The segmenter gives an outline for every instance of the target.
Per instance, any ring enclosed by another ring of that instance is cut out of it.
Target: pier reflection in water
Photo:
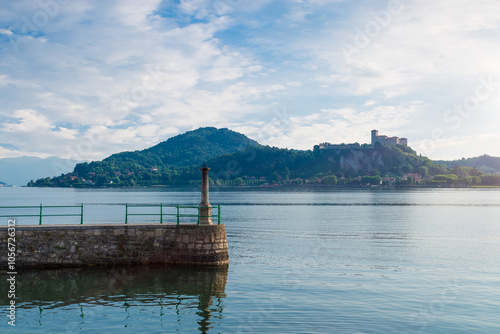
[[[223,315],[227,268],[193,268],[162,266],[128,266],[126,267],[108,267],[74,268],[43,270],[23,270],[17,274],[17,314],[16,331],[23,329],[23,333],[35,332],[37,328],[43,327],[44,332],[86,332],[105,327],[114,332],[123,327],[138,333],[190,332],[207,333],[218,326]],[[1,294],[0,299],[1,315],[10,301],[5,294]],[[7,291],[6,281],[1,281],[1,291]],[[57,312],[64,311],[64,320]]]

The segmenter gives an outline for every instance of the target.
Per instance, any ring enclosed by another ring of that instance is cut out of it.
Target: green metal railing
[[[217,213],[209,216],[205,216],[201,215],[201,210],[207,207],[193,206],[167,205],[162,203],[153,205],[149,204],[131,204],[125,203],[125,224],[128,224],[129,218],[131,216],[159,216],[161,225],[164,221],[164,217],[173,216],[177,217],[175,221],[178,226],[181,222],[181,218],[191,217],[192,218],[197,217],[197,224],[200,225],[201,219],[205,217],[217,218],[217,224],[221,225],[221,205],[212,206],[212,210],[217,210]],[[0,210],[5,209],[22,210],[37,210],[37,213],[27,214],[22,214],[12,213],[8,215],[0,215],[0,218],[35,217],[39,217],[39,225],[42,225],[43,217],[80,217],[80,224],[84,223],[84,204],[65,206],[44,206],[41,204],[38,206],[0,206]],[[54,214],[50,213],[44,213],[44,209],[53,209],[56,208],[79,208],[79,213],[58,213]],[[150,212],[144,213],[130,212],[128,211],[133,208],[160,208],[159,212],[152,213]],[[180,212],[185,209],[197,210],[197,213],[190,213]],[[164,212],[170,209],[175,209],[174,212]]]
[[[213,214],[209,216],[201,216],[201,209],[204,209],[208,207],[194,206],[166,205],[161,203],[156,205],[140,204],[128,204],[127,202],[126,206],[125,221],[127,225],[129,216],[160,216],[160,223],[164,223],[164,216],[175,216],[177,225],[181,224],[180,223],[180,219],[184,217],[197,217],[197,224],[200,225],[201,219],[205,217],[217,218],[217,224],[220,225],[221,221],[221,216],[220,205],[212,206],[212,210],[216,209],[218,214]],[[151,208],[154,207],[160,208],[160,213],[130,213],[129,210],[131,208]],[[181,209],[196,209],[197,213],[188,214],[186,213],[181,213]],[[170,209],[176,208],[175,213],[165,213],[163,209]]]
[[[73,217],[75,216],[80,217],[80,224],[83,224],[84,214],[84,209],[83,204],[79,205],[65,206],[44,206],[41,204],[38,206],[1,206],[0,209],[39,209],[39,214],[20,214],[4,215],[0,215],[0,217],[6,218],[17,217],[39,217],[39,225],[42,225],[42,221],[43,217]],[[43,211],[44,207],[45,209],[60,208],[80,208],[80,212],[73,214],[44,214]]]

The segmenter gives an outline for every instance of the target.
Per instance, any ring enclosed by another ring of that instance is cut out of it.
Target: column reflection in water
[[[17,276],[17,297],[16,302],[18,319],[16,330],[40,327],[48,332],[59,330],[70,332],[85,332],[92,329],[104,329],[109,326],[108,333],[120,332],[119,328],[136,327],[146,332],[165,332],[169,329],[173,331],[186,332],[197,328],[197,332],[208,333],[210,328],[217,327],[218,321],[222,319],[228,268],[193,268],[162,266],[128,266],[118,267],[72,268],[44,270],[21,270]],[[5,310],[10,301],[3,292],[0,296],[0,315],[4,318],[6,314]],[[7,291],[7,283],[4,279],[0,284],[1,291]]]

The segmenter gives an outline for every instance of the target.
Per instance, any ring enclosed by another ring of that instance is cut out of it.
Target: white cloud
[[[255,11],[272,2],[272,0],[255,0],[251,1],[239,0],[220,0],[216,1],[206,0],[181,0],[179,7],[186,14],[191,15],[198,19],[206,18],[215,15],[219,16],[231,14],[237,12],[241,12],[246,13]]]
[[[141,0],[140,2],[133,0],[120,0],[118,7],[113,5],[114,13],[124,24],[133,26],[141,30],[148,30],[151,28],[147,18],[154,13],[157,9],[161,2],[161,0]]]
[[[309,148],[321,141],[343,142],[364,141],[370,129],[377,128],[384,133],[408,137],[412,144],[431,138],[433,128],[444,127],[442,114],[474,92],[479,75],[500,74],[499,55],[500,3],[488,0],[471,3],[465,0],[422,1],[404,2],[404,10],[391,16],[388,24],[370,37],[367,46],[359,47],[348,62],[340,46],[355,43],[357,34],[377,22],[373,15],[387,9],[387,2],[360,1],[355,3],[324,0],[289,0],[274,4],[270,0],[246,1],[183,0],[178,4],[161,0],[83,1],[62,3],[44,24],[33,24],[33,16],[44,9],[31,1],[21,0],[4,6],[0,14],[0,48],[2,55],[0,66],[0,93],[3,103],[0,107],[0,144],[0,157],[15,154],[47,155],[51,154],[82,159],[99,159],[118,151],[144,148],[170,136],[200,126],[217,126],[238,129],[268,144],[298,148]],[[448,137],[455,138],[495,133],[494,121],[500,104],[497,91],[457,130],[446,129]],[[92,141],[90,150],[76,149],[80,144],[98,133],[101,139]],[[485,139],[489,152],[500,154],[495,145]],[[463,146],[447,146],[455,153],[468,145],[464,142]],[[277,106],[287,106],[287,114],[276,112]],[[469,143],[470,151],[474,151],[474,143]]]
[[[370,132],[373,128],[382,129],[388,134],[405,138],[406,133],[400,133],[400,128],[410,123],[414,119],[420,115],[424,106],[421,102],[416,101],[404,106],[379,106],[365,109],[361,111],[349,108],[341,109],[324,109],[316,113],[300,116],[290,116],[286,111],[275,113],[273,119],[269,122],[261,122],[257,124],[247,123],[243,126],[234,125],[235,128],[243,131],[251,137],[265,144],[281,147],[308,149],[321,142],[340,143],[370,143]]]
[[[494,155],[499,155],[500,151],[492,151],[490,148],[492,144],[495,145],[500,141],[500,135],[496,133],[490,133],[486,134],[444,137],[437,140],[428,139],[426,140],[421,140],[415,143],[414,148],[416,151],[429,157],[432,159],[441,160],[452,160],[477,156],[485,154]],[[473,146],[469,145],[474,142]]]
[[[79,159],[100,158],[117,150],[143,148],[179,131],[177,125],[189,130],[195,122],[203,126],[204,122],[224,123],[224,112],[240,115],[251,108],[245,106],[249,100],[278,88],[251,86],[242,83],[234,84],[235,80],[258,74],[261,68],[258,62],[218,41],[213,35],[225,26],[226,18],[214,18],[209,22],[166,28],[167,24],[160,24],[157,16],[151,15],[158,9],[159,1],[145,1],[138,3],[134,1],[106,3],[100,7],[100,3],[89,1],[70,14],[67,7],[58,8],[59,15],[40,29],[46,43],[25,42],[20,47],[21,52],[17,53],[4,44],[7,54],[7,62],[22,64],[20,68],[0,67],[6,73],[0,77],[0,87],[25,82],[31,86],[31,94],[27,99],[21,100],[22,92],[15,87],[9,88],[17,97],[17,106],[28,106],[30,111],[18,111],[14,114],[22,119],[20,123],[3,122],[4,130],[18,133],[32,131],[32,135],[25,137],[24,141],[30,141],[36,136],[46,138],[44,151],[59,154],[62,150]],[[102,141],[93,144],[94,152],[76,153],[77,142],[68,139],[85,138],[84,127],[102,128]],[[53,32],[53,26],[65,27],[72,20],[75,27],[60,34]],[[64,139],[63,148],[49,146],[56,138]],[[60,122],[73,125],[74,129],[55,126]],[[13,111],[4,108],[0,112],[6,116]],[[24,144],[38,151],[40,146]],[[137,118],[148,125],[135,124]],[[6,139],[4,144],[14,141]],[[19,136],[15,141],[23,141]],[[216,85],[202,87],[212,83]]]
[[[7,35],[7,36],[11,36],[13,34],[11,30],[5,29],[0,29],[0,34]]]
[[[36,110],[18,110],[13,113],[13,118],[17,121],[11,122],[6,122],[1,124],[2,131],[14,133],[21,133],[52,130],[53,126],[44,115],[39,114]]]

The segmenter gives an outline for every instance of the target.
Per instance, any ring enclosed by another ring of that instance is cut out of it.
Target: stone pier
[[[16,256],[16,268],[33,267],[37,268],[83,266],[139,264],[164,264],[210,266],[224,266],[229,263],[227,239],[224,225],[207,225],[203,226],[191,225],[147,224],[104,224],[100,225],[53,225],[15,226]],[[1,242],[0,249],[1,268],[6,269],[7,264],[8,246],[7,227],[3,225],[0,229]]]
[[[16,253],[15,260],[15,268],[31,267],[36,268],[79,266],[141,264],[162,264],[210,266],[225,266],[229,263],[227,239],[225,225],[213,225],[211,218],[211,206],[209,202],[209,182],[208,173],[209,169],[205,165],[202,169],[202,197],[199,210],[200,225],[190,224],[177,225],[171,224],[104,224],[12,226],[0,226],[0,269],[7,269],[9,258],[9,242],[15,244]]]

